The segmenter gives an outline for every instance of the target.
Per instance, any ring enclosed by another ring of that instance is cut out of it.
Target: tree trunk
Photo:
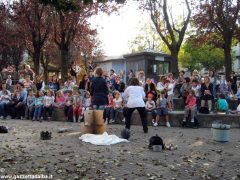
[[[178,62],[178,51],[171,51],[171,67],[170,72],[172,72],[174,77],[177,77],[179,73]]]
[[[230,78],[231,77],[232,69],[232,64],[231,49],[231,41],[230,39],[227,43],[225,40],[224,54],[225,58],[225,67],[226,79]]]
[[[68,61],[69,61],[68,59],[69,55],[68,57],[69,53],[68,48],[64,47],[62,47],[61,50],[61,75],[62,81],[63,83],[67,81],[68,77]]]
[[[48,83],[48,63],[47,63],[45,68],[44,69],[44,78],[47,85]]]
[[[41,62],[43,67],[44,73],[44,80],[47,85],[48,83],[48,67],[49,61],[47,56],[45,55],[44,54],[42,51],[41,56]],[[44,55],[45,57],[45,62],[44,59]]]
[[[36,50],[35,50],[33,55],[33,59],[35,74],[38,75],[39,75],[40,62],[41,52]]]
[[[87,59],[85,59],[85,66],[84,69],[86,70],[87,74],[88,72]]]

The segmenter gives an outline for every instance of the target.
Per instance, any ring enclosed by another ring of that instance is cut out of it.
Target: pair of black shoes
[[[52,133],[48,131],[41,131],[40,136],[41,140],[50,140],[52,137]]]

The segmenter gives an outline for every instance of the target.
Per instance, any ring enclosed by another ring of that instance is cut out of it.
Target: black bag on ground
[[[149,149],[152,149],[152,146],[157,145],[161,145],[163,150],[164,148],[165,150],[165,145],[161,137],[159,137],[156,133],[156,135],[151,137],[149,140],[149,147],[148,145]]]
[[[202,107],[199,109],[199,113],[205,114],[209,114],[210,113],[208,108],[206,107]]]
[[[121,136],[123,139],[127,139],[128,140],[130,136],[130,130],[126,128],[121,131]]]
[[[0,126],[0,133],[8,133],[8,131],[7,127],[3,126]]]

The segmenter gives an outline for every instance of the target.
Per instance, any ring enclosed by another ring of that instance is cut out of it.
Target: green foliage
[[[185,68],[189,68],[191,70],[197,69],[200,70],[204,68],[212,67],[218,70],[222,69],[224,65],[224,53],[223,49],[213,47],[213,46],[206,43],[202,44],[195,44],[196,40],[192,37],[191,37],[186,40],[186,41],[183,47],[183,49],[182,53],[180,53],[179,57],[181,66]]]
[[[77,11],[79,9],[78,4],[80,2],[84,3],[85,4],[91,4],[95,2],[92,0],[39,0],[39,2],[44,4],[47,5],[51,5],[57,9],[57,10],[68,11]],[[121,4],[125,2],[125,0],[97,0],[97,2],[101,3],[112,2],[121,3]]]
[[[39,0],[39,2],[45,5],[49,5],[54,6],[57,10],[70,11],[77,11],[78,9],[77,0],[66,0],[68,1],[64,0]]]
[[[146,50],[161,51],[168,50],[167,46],[164,43],[156,31],[156,30],[151,23],[146,23],[144,24],[140,24],[139,31],[139,32],[136,36],[132,41],[129,41],[129,48],[130,48],[132,52],[137,52]]]

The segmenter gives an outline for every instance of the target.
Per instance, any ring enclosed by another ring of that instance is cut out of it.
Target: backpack
[[[206,107],[202,107],[199,109],[199,113],[205,114],[209,114],[210,113],[208,108]]]
[[[8,133],[8,131],[7,127],[3,126],[0,126],[0,133]]]
[[[123,139],[127,139],[128,140],[130,136],[130,130],[126,128],[121,131],[121,136]]]
[[[165,145],[161,137],[159,137],[156,133],[156,135],[151,137],[149,140],[149,147],[148,145],[149,149],[152,149],[152,146],[155,145],[161,145],[163,150],[164,148],[165,150]]]

